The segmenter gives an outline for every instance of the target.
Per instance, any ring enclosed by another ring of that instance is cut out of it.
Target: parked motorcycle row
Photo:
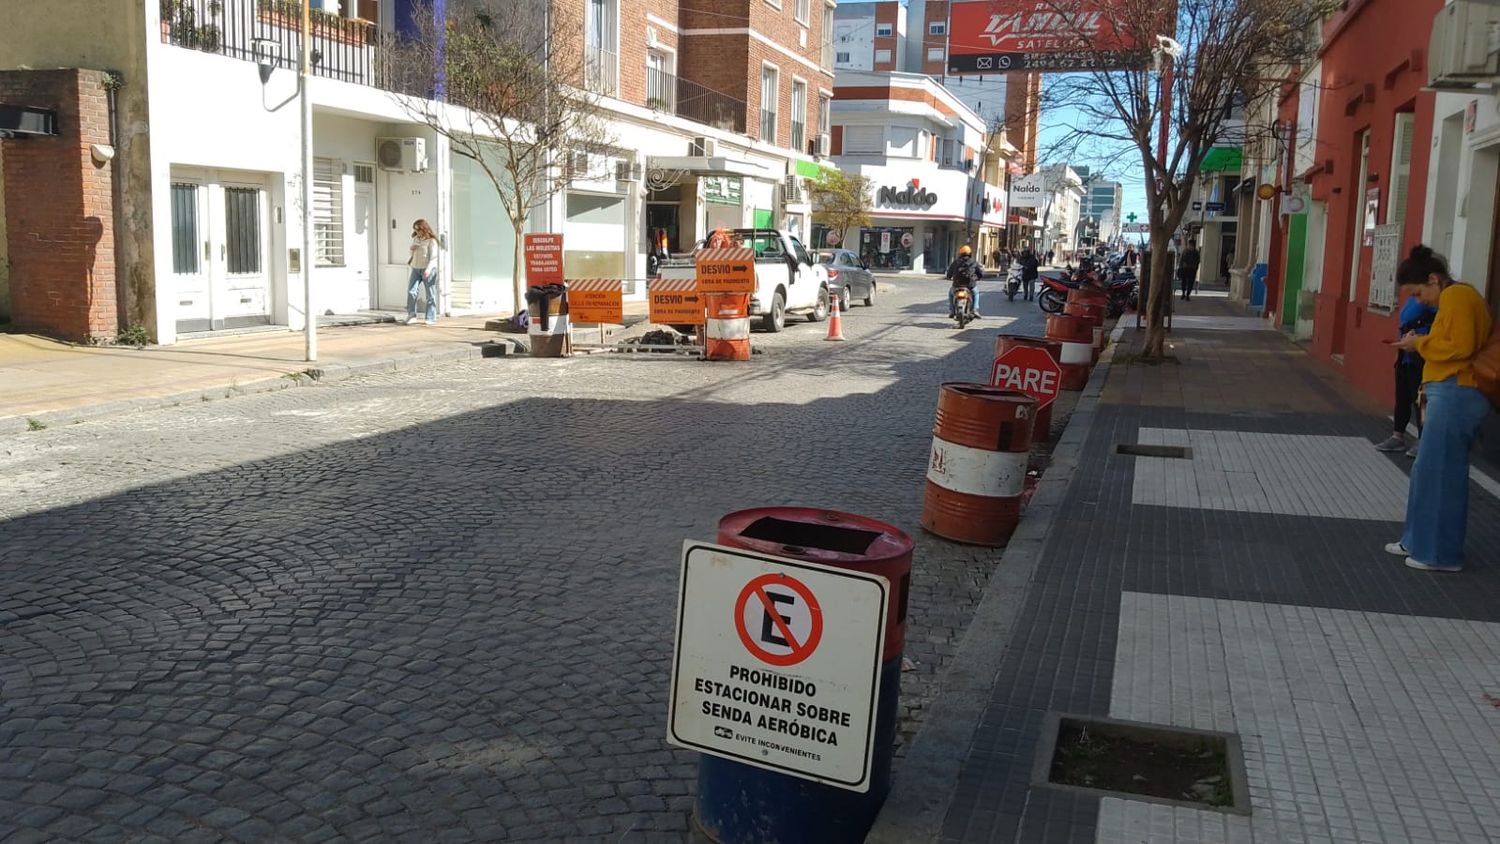
[[[1041,271],[1039,280],[1041,289],[1037,302],[1042,311],[1050,314],[1061,313],[1066,305],[1068,290],[1088,286],[1103,289],[1108,295],[1108,314],[1112,319],[1138,306],[1138,280],[1133,270],[1124,266],[1122,256],[1115,256],[1101,265],[1086,260],[1076,269],[1049,269]]]

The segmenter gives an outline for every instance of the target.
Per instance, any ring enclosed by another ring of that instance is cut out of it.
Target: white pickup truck
[[[750,301],[750,315],[761,317],[761,327],[770,332],[782,331],[787,313],[804,314],[810,322],[823,321],[830,311],[827,268],[817,263],[796,237],[778,229],[731,229],[735,246],[754,249],[755,255],[756,290]],[[659,275],[663,279],[695,278],[697,272],[692,253],[670,257],[662,263]]]

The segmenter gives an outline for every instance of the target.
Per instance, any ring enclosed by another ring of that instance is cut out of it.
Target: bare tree
[[[599,64],[602,56],[590,54],[583,44],[582,4],[555,3],[550,0],[447,0],[445,18],[439,21],[429,0],[418,0],[414,13],[416,36],[401,39],[388,51],[394,99],[407,114],[447,139],[453,154],[473,161],[492,183],[514,231],[513,293],[516,310],[524,308],[523,236],[533,211],[543,206],[573,178],[597,178],[613,139],[598,93],[606,76]]]
[[[1113,70],[1073,67],[1050,79],[1041,99],[1045,113],[1067,112],[1075,116],[1048,154],[1055,160],[1088,160],[1102,173],[1138,162],[1144,179],[1151,236],[1150,290],[1147,301],[1148,329],[1143,356],[1148,361],[1164,357],[1166,300],[1171,294],[1169,245],[1190,205],[1194,185],[1208,152],[1216,145],[1245,143],[1246,127],[1236,117],[1279,93],[1278,80],[1267,77],[1268,68],[1289,68],[1314,54],[1316,26],[1339,0],[1177,0],[1174,20],[1169,3],[1153,0],[1037,0],[1064,17],[1083,50],[1090,50],[1098,36],[1097,11],[1132,48],[1109,64],[1130,69]]]

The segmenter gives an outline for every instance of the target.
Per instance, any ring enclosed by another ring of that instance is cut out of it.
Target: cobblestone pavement
[[[204,403],[1,437],[0,441],[0,840],[413,840],[674,840],[687,836],[696,757],[664,744],[664,718],[680,547],[683,538],[712,538],[718,516],[742,507],[784,503],[836,507],[892,521],[917,537],[902,734],[909,739],[998,556],[934,541],[916,528],[937,383],[984,378],[996,327],[1039,332],[1037,308],[987,294],[988,319],[960,333],[941,318],[943,281],[890,279],[875,307],[845,316],[846,344],[821,343],[824,326],[793,323],[783,335],[754,335],[764,354],[741,366],[648,355],[604,355],[561,361],[487,360]]]

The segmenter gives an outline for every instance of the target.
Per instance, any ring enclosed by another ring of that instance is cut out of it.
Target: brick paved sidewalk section
[[[1008,553],[990,583],[1019,589],[1008,639],[964,643],[938,698],[986,660],[998,665],[976,724],[951,751],[963,762],[946,782],[897,778],[894,801],[909,817],[883,816],[873,839],[957,842],[1440,842],[1492,840],[1500,825],[1500,511],[1492,478],[1472,489],[1467,570],[1440,576],[1411,571],[1381,547],[1399,536],[1410,460],[1372,448],[1389,431],[1387,418],[1279,334],[1213,300],[1179,306],[1169,362],[1149,367],[1135,361],[1142,335],[1127,327],[1096,407],[1089,409],[1077,467],[1041,547],[1033,575],[1017,585]],[[1240,814],[1080,792],[1032,782],[1044,722],[1054,712],[1233,733],[1241,741],[1251,812]],[[1116,447],[1135,443],[1184,446],[1191,454],[1180,458],[1125,456]],[[926,727],[909,755],[930,754]],[[987,625],[988,594],[973,624]]]

